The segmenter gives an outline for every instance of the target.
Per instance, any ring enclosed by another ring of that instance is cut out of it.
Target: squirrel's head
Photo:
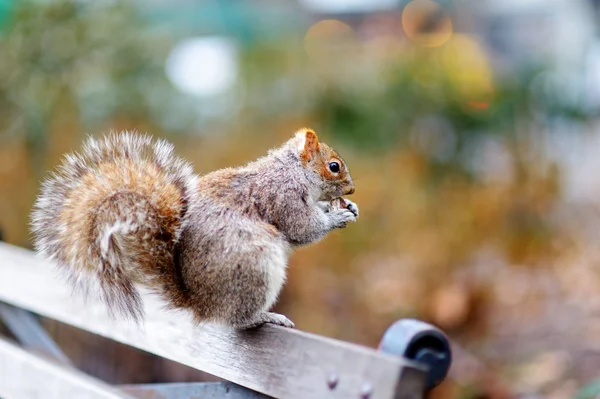
[[[301,160],[305,168],[311,170],[322,182],[323,191],[321,200],[329,200],[346,195],[354,194],[355,189],[354,184],[348,168],[345,162],[335,150],[326,144],[319,141],[315,131],[305,128],[297,132],[295,136]]]

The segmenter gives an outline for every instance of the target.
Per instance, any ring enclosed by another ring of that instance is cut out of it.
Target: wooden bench
[[[24,397],[65,398],[221,398],[241,399],[273,397],[278,398],[353,398],[369,399],[422,398],[427,389],[444,379],[451,361],[446,337],[433,327],[411,320],[400,321],[387,331],[378,350],[268,324],[254,330],[240,332],[213,325],[193,326],[187,315],[164,311],[156,298],[144,295],[146,318],[142,328],[110,319],[103,304],[92,301],[84,304],[60,281],[51,264],[28,250],[0,243],[0,318],[20,343],[0,337],[0,398]],[[178,383],[112,386],[77,370],[41,326],[35,313],[211,374],[229,382],[199,383]]]

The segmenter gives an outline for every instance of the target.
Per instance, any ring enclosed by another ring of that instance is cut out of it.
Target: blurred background
[[[343,154],[356,180],[355,200],[362,210],[359,222],[294,255],[278,310],[288,315],[300,329],[375,347],[387,327],[399,317],[418,317],[446,330],[455,344],[456,358],[449,380],[434,392],[434,398],[552,398],[593,397],[600,388],[600,253],[600,0],[171,0],[119,1],[81,0],[0,0],[0,231],[3,241],[30,248],[28,216],[40,183],[64,153],[78,149],[86,135],[131,128],[171,140],[200,173],[253,160],[290,137],[299,128],[308,125]],[[48,321],[54,336],[83,368],[110,381],[127,382],[197,379],[191,371]],[[136,368],[101,360],[108,351],[125,359],[138,359]]]

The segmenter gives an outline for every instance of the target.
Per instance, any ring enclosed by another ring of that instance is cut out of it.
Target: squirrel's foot
[[[261,312],[256,318],[256,319],[240,328],[241,329],[249,329],[258,327],[266,323],[273,324],[289,328],[294,328],[295,324],[285,316],[281,314],[270,312]]]
[[[350,200],[341,197],[333,200],[331,202],[323,201],[318,202],[317,205],[326,213],[336,210],[346,209],[354,214],[357,219],[359,216],[359,211],[358,207],[356,203]]]
[[[349,222],[355,222],[358,215],[358,207],[354,202],[340,198],[333,201],[331,205],[327,214],[332,224],[332,228],[345,228]]]
[[[330,211],[330,218],[332,222],[332,226],[335,228],[345,228],[349,222],[353,222],[356,221],[356,217],[354,213],[346,209],[342,210]]]
[[[346,203],[346,208],[354,214],[357,219],[359,216],[359,212],[357,204],[352,201],[348,200],[349,199],[344,199],[344,200]]]

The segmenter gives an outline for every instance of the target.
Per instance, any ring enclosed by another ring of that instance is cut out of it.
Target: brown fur
[[[141,303],[135,284],[143,284],[162,296],[171,307],[190,309],[197,321],[214,320],[239,328],[246,328],[269,322],[293,327],[287,318],[267,311],[275,301],[285,279],[285,269],[292,247],[316,242],[332,229],[344,227],[358,216],[358,208],[352,203],[346,208],[329,204],[335,199],[354,191],[354,185],[344,161],[332,148],[319,141],[313,130],[303,129],[281,147],[270,151],[268,155],[240,168],[228,168],[197,178],[186,163],[172,155],[172,147],[164,141],[152,142],[148,137],[127,133],[110,136],[103,141],[88,140],[83,155],[70,155],[57,174],[45,183],[32,217],[36,248],[56,260],[74,285],[90,291],[90,286],[98,285],[100,295],[112,311],[138,319],[142,316]],[[327,165],[334,160],[340,164],[340,173],[332,173]]]
[[[316,133],[312,130],[306,128],[301,130],[305,136],[305,141],[304,150],[300,154],[302,161],[303,165],[305,166],[317,156],[320,150],[320,144],[317,137]]]

